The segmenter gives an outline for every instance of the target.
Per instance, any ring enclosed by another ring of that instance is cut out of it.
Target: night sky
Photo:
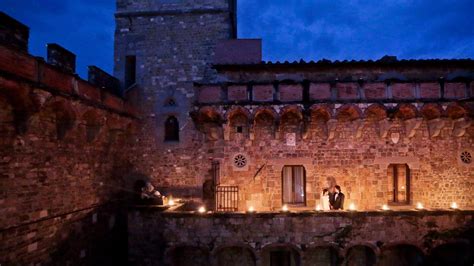
[[[238,0],[238,38],[263,38],[264,52],[264,60],[281,61],[329,59],[333,60],[356,59],[377,59],[387,54],[397,56],[404,59],[413,58],[474,58],[474,0],[293,0]],[[45,43],[56,42],[77,54],[77,71],[82,77],[86,77],[87,65],[96,65],[111,73],[113,62],[113,43],[115,0],[0,0],[0,9],[30,27],[30,53],[40,56],[45,56]]]

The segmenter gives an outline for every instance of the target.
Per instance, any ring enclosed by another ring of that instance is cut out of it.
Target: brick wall
[[[125,243],[122,237],[125,230],[123,226],[119,226],[120,219],[116,201],[123,185],[123,174],[127,172],[128,148],[133,141],[131,134],[137,122],[136,111],[121,99],[109,94],[71,74],[65,73],[29,55],[0,46],[0,58],[9,57],[8,61],[0,60],[0,132],[1,136],[0,149],[0,214],[0,243],[0,263],[8,265],[47,264],[85,264],[100,260],[107,254],[107,245],[113,248],[123,248]]]
[[[380,265],[396,265],[401,259],[410,260],[403,252],[395,255],[389,254],[393,247],[404,245],[420,253],[418,263],[435,248],[447,242],[462,239],[462,235],[451,233],[450,237],[437,239],[434,236],[449,232],[461,232],[469,228],[473,215],[472,211],[458,212],[446,211],[424,212],[377,212],[343,213],[338,212],[285,214],[279,213],[235,214],[216,214],[162,213],[152,209],[134,209],[128,215],[130,250],[130,262],[134,264],[145,264],[154,263],[167,265],[186,253],[176,252],[178,247],[186,247],[188,257],[181,261],[192,261],[194,265],[217,265],[218,260],[229,260],[228,263],[236,263],[235,260],[240,260],[241,265],[269,265],[268,256],[272,250],[292,250],[299,265],[313,265],[317,263],[330,264],[332,259],[319,248],[329,248],[335,251],[336,261],[356,265],[368,265],[358,260],[368,258],[363,254],[351,254],[352,247],[366,247]],[[238,248],[249,251],[238,256],[220,253],[229,248]],[[467,255],[457,250],[455,256]],[[192,252],[197,248],[201,251],[198,253]],[[392,264],[388,260],[392,260]]]

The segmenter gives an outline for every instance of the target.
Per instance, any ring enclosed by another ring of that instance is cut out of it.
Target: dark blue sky
[[[238,0],[238,29],[240,38],[263,38],[264,52],[264,60],[318,60],[324,58],[333,60],[354,59],[377,59],[386,54],[395,55],[401,58],[474,58],[474,0],[469,0]],[[86,77],[87,65],[96,65],[111,73],[113,64],[114,0],[1,0],[0,9],[30,26],[30,53],[45,57],[45,45],[49,42],[56,42],[77,54],[78,72],[81,76]]]

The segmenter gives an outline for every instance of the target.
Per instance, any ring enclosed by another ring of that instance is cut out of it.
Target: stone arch
[[[459,119],[464,117],[467,116],[468,112],[465,107],[457,103],[452,103],[448,105],[446,111],[447,116],[452,119]]]
[[[245,266],[255,266],[257,257],[253,248],[246,244],[242,243],[237,243],[221,246],[213,250],[212,254],[213,261],[213,265],[218,266],[219,265],[234,266],[232,265],[238,266],[242,265]]]
[[[11,136],[14,134],[15,130],[14,124],[15,120],[14,108],[8,100],[7,98],[3,97],[2,98],[0,94],[0,136],[3,138]]]
[[[300,249],[295,245],[287,243],[279,243],[277,244],[270,244],[263,247],[261,251],[261,265],[271,265],[272,260],[277,261],[283,261],[287,263],[282,265],[300,266],[302,263],[302,253]]]
[[[90,143],[97,139],[104,124],[104,117],[103,117],[95,110],[87,110],[82,116],[82,122],[84,126],[85,131],[85,135],[86,141]]]
[[[425,261],[425,255],[422,249],[413,244],[403,243],[392,243],[382,247],[381,252],[380,259],[377,265],[384,266],[419,266],[424,265]]]
[[[45,126],[46,130],[52,138],[54,136],[55,139],[60,140],[65,139],[70,131],[72,130],[75,125],[76,121],[76,113],[70,102],[63,100],[54,100],[47,104],[43,107],[40,113],[40,120],[41,126]]]
[[[288,106],[285,106],[280,112],[280,125],[279,123],[280,131],[284,134],[293,133],[296,135],[297,139],[299,137],[302,130],[303,122],[304,122],[303,118],[303,111],[301,107],[296,105],[292,105]]]
[[[332,110],[328,105],[322,104],[316,104],[312,106],[311,105],[310,110],[311,120],[321,120],[325,122],[329,121],[333,116],[333,114]]]
[[[224,121],[222,114],[217,110],[212,107],[208,106],[202,108],[198,111],[197,124],[199,130],[205,134],[207,140],[214,141],[223,138],[223,132],[222,125]]]
[[[353,104],[345,104],[338,109],[336,113],[336,118],[340,121],[344,122],[353,121],[362,118],[362,112],[358,106]]]
[[[397,106],[394,112],[394,117],[401,120],[407,120],[419,117],[419,114],[417,108],[413,105],[404,103]]]
[[[202,246],[179,245],[169,248],[165,253],[165,265],[176,266],[186,266],[190,265],[203,266],[209,266],[210,264],[209,254],[209,250]]]
[[[379,255],[379,251],[377,247],[373,245],[365,244],[355,244],[346,249],[345,255],[345,259],[344,266],[371,266],[376,265],[377,261],[377,255]]]
[[[304,257],[305,265],[323,265],[334,266],[339,265],[342,261],[342,256],[339,249],[336,245],[330,244],[326,244],[324,245],[317,245],[311,246],[306,249],[304,253]]]
[[[364,110],[364,118],[370,121],[377,122],[387,118],[387,110],[385,106],[381,104],[373,104],[366,108],[365,112]]]
[[[474,263],[473,246],[466,242],[457,241],[459,242],[453,242],[442,244],[432,249],[428,258],[428,265],[436,266],[451,265],[473,265]]]
[[[230,131],[230,138],[233,139],[240,137],[248,137],[249,133],[251,121],[251,114],[247,109],[240,106],[233,106],[226,114],[226,119],[229,123]]]
[[[443,111],[440,105],[439,104],[431,103],[427,103],[421,108],[420,112],[424,119],[429,120],[431,120],[436,119],[441,117],[443,113]]]
[[[270,107],[259,107],[254,111],[253,116],[253,124],[254,128],[253,129],[256,139],[266,139],[270,136],[274,136],[277,122],[278,122],[278,115],[274,109]]]

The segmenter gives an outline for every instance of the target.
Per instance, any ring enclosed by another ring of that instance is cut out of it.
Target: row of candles
[[[425,209],[424,205],[420,202],[419,201],[416,205],[416,210],[421,210]],[[357,206],[353,203],[352,202],[349,206],[349,211],[357,211]],[[450,206],[450,208],[455,210],[459,209],[458,205],[456,202],[452,202]],[[385,211],[389,211],[390,207],[386,204],[382,205],[381,210]],[[207,209],[203,206],[202,206],[198,208],[198,212],[201,213],[205,213]],[[284,204],[286,205],[283,205],[281,211],[284,212],[289,212],[288,205]],[[248,213],[252,213],[256,212],[254,207],[250,206],[247,210]],[[175,202],[171,197],[168,201],[168,205],[170,206],[174,206]],[[315,211],[322,211],[322,208],[320,204],[318,204],[315,209]]]

